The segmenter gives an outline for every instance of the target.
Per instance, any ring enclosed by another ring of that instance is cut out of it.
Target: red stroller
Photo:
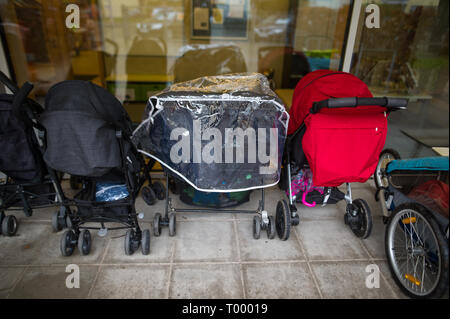
[[[371,212],[366,202],[362,199],[352,200],[350,182],[365,183],[374,172],[381,152],[384,146],[387,132],[387,116],[390,111],[407,108],[407,100],[394,98],[374,98],[365,84],[356,77],[348,73],[325,70],[319,70],[308,74],[300,80],[295,89],[292,106],[289,113],[290,117],[288,133],[283,159],[283,166],[280,183],[280,188],[287,191],[289,204],[284,200],[278,202],[276,212],[276,230],[281,240],[289,239],[291,225],[298,225],[299,219],[294,202],[300,198],[306,206],[335,203],[345,198],[347,205],[344,221],[358,238],[366,238],[370,235],[372,224]],[[306,169],[304,176],[312,173],[309,189],[305,188],[296,193],[292,186],[292,181]],[[346,194],[337,189],[343,183],[347,184]]]

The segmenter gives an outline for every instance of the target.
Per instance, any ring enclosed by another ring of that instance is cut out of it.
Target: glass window
[[[97,0],[45,1],[23,0],[19,1],[5,0],[0,3],[0,14],[6,48],[10,58],[10,68],[17,82],[32,81],[35,86],[35,95],[43,97],[52,85],[62,80],[73,79],[89,80],[106,88],[121,100],[134,121],[140,121],[148,97],[175,82],[189,80],[200,76],[241,72],[261,72],[269,78],[273,87],[289,107],[291,101],[293,89],[300,78],[308,72],[317,69],[339,69],[349,11],[350,0]],[[76,4],[79,8],[79,28],[67,26],[67,19],[72,22],[72,11],[66,12],[68,4]]]
[[[403,157],[433,156],[437,154],[432,148],[448,147],[449,139],[449,0],[423,0],[405,1],[376,1],[380,8],[380,28],[366,28],[363,23],[366,16],[362,14],[353,56],[351,72],[366,82],[374,95],[381,96],[400,96],[409,98],[408,110],[392,113],[389,119],[389,130],[386,146],[398,150]],[[364,5],[373,1],[364,1]]]

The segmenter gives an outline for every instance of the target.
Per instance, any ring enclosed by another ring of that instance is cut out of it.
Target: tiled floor
[[[0,298],[405,298],[393,281],[389,272],[384,253],[384,231],[379,204],[374,201],[373,180],[363,185],[354,185],[354,198],[360,196],[367,200],[374,216],[374,228],[371,237],[365,240],[357,239],[343,223],[345,203],[314,208],[300,207],[301,224],[294,228],[289,239],[283,242],[278,239],[268,240],[264,232],[258,241],[252,238],[252,215],[234,214],[179,214],[177,220],[177,235],[169,238],[167,228],[163,228],[161,237],[151,237],[151,254],[145,257],[139,250],[129,257],[124,254],[124,231],[109,232],[105,238],[93,232],[93,246],[90,255],[81,257],[77,249],[73,256],[65,258],[60,255],[59,244],[62,232],[52,234],[50,221],[53,209],[37,210],[32,218],[25,218],[21,212],[15,213],[20,220],[18,234],[11,238],[0,236]],[[139,198],[137,202],[137,211],[146,214],[141,223],[142,228],[150,228],[154,213],[163,211],[165,202],[161,201],[156,205],[148,206]],[[66,267],[69,263],[80,265],[80,288],[67,289],[66,284]],[[366,289],[366,266],[376,264],[381,271],[380,288]],[[266,208],[270,214],[274,214],[276,203],[283,195],[276,187],[268,190],[266,196]],[[258,192],[253,192],[249,203],[243,204],[242,208],[256,208],[260,196]],[[179,205],[178,199],[174,198],[175,205]]]

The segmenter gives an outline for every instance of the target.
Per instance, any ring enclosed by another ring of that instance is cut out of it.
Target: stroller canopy
[[[46,130],[47,145],[44,155],[44,159],[49,166],[58,171],[80,176],[102,176],[112,169],[121,167],[122,162],[119,143],[115,132],[120,129],[125,136],[131,136],[132,128],[132,123],[122,105],[114,96],[104,89],[87,81],[63,81],[50,88],[45,101],[46,107],[40,121]]]
[[[41,178],[46,171],[42,164],[42,159],[32,127],[28,127],[25,123],[14,114],[12,107],[13,95],[5,94],[0,94],[0,171],[4,173],[11,178],[16,180],[29,181]]]
[[[291,107],[289,113],[290,117],[288,135],[294,133],[300,126],[308,115],[313,103],[330,98],[353,97],[373,97],[365,83],[355,76],[351,74],[343,72],[326,70],[319,70],[309,73],[300,80],[295,88]],[[325,108],[322,112],[329,112]]]
[[[355,108],[324,108],[317,114],[309,113],[313,103],[331,98],[354,97],[372,97],[371,93],[364,82],[348,73],[325,70],[318,70],[310,73],[300,80],[294,92],[293,101],[290,111],[289,134],[294,133],[304,122],[306,129],[301,145],[293,147],[302,147],[304,153],[313,173],[313,185],[331,187],[352,182],[365,182],[373,173],[377,164],[379,155],[384,147],[387,131],[387,120],[386,109],[378,106],[359,106]]]
[[[274,185],[278,182],[281,164],[281,160],[287,129],[288,116],[281,101],[270,88],[267,80],[262,74],[235,74],[205,77],[173,85],[168,89],[150,98],[146,110],[146,118],[133,134],[133,141],[141,152],[155,159],[199,191],[218,192],[242,191]]]

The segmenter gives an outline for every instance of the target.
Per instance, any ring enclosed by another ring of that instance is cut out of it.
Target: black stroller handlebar
[[[386,107],[389,111],[393,111],[407,108],[408,100],[403,98],[396,98],[384,97],[370,98],[349,97],[345,98],[332,98],[313,103],[313,105],[310,111],[313,114],[319,113],[322,108],[342,108],[349,107],[368,106],[372,105],[375,106]]]
[[[27,98],[29,94],[32,90],[34,85],[27,81],[23,85],[14,95],[12,106],[13,112],[15,116],[24,120],[26,120],[23,115],[21,108],[24,102]]]
[[[13,94],[17,93],[19,90],[19,89],[16,84],[11,81],[4,73],[0,71],[0,80],[4,85],[10,89]]]

